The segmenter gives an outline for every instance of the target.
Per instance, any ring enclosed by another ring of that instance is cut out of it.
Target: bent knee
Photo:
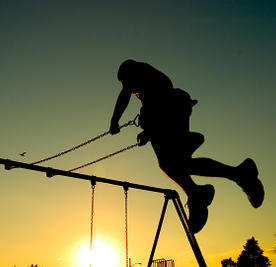
[[[191,138],[193,142],[197,144],[199,146],[203,144],[205,140],[205,138],[203,134],[196,132],[191,132],[190,135],[191,133]]]
[[[190,137],[190,142],[188,150],[190,152],[190,156],[203,144],[205,139],[204,140],[204,135],[201,135],[203,134],[192,132],[194,133],[189,133],[191,134]]]

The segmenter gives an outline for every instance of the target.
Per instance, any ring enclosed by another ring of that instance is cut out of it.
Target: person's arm
[[[144,131],[143,131],[137,135],[137,141],[139,146],[143,146],[147,144],[149,140],[149,138],[146,132]]]
[[[145,108],[141,107],[139,117],[138,123],[139,125],[143,130],[142,132],[137,135],[137,141],[139,146],[142,146],[147,144],[149,140],[149,137],[144,128],[145,128],[145,123],[144,119],[145,121],[144,114],[144,109]]]
[[[130,92],[132,91],[127,88],[123,88],[118,97],[116,102],[112,117],[110,127],[110,132],[112,135],[120,132],[119,125],[119,121],[122,115],[127,107],[129,103],[130,99],[132,93]]]

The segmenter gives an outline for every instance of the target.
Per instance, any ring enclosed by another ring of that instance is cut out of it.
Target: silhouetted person
[[[192,154],[204,141],[204,137],[201,133],[190,132],[189,125],[189,119],[192,112],[192,108],[197,102],[197,100],[192,100],[188,93],[180,89],[175,89],[170,79],[163,73],[146,63],[127,60],[121,64],[118,73],[118,79],[122,84],[123,87],[118,97],[111,121],[110,130],[111,134],[115,134],[119,133],[119,121],[123,113],[127,107],[132,93],[141,101],[142,105],[140,113],[140,125],[143,130],[137,137],[140,147],[150,141],[157,157],[161,169],[176,183],[184,190],[188,197],[187,203],[189,210],[189,222],[193,232],[196,233],[200,231],[206,223],[208,215],[208,207],[211,203],[213,199],[215,191],[213,185],[198,185],[191,179],[190,175],[194,175],[214,177],[224,177],[238,184],[247,195],[252,206],[256,208],[262,205],[264,197],[264,192],[262,184],[258,178],[258,170],[253,160],[248,158],[236,167],[229,166],[208,158],[192,158]]]

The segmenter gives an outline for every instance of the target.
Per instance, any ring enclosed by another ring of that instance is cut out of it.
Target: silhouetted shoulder
[[[138,88],[150,89],[152,90],[157,89],[172,88],[173,85],[170,79],[163,73],[147,63],[142,62],[138,62],[131,59],[125,61],[120,65],[117,76],[120,81],[124,84],[125,82],[129,87]]]

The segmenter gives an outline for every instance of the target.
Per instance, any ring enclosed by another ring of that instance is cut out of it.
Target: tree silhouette
[[[258,242],[253,236],[252,238],[247,240],[246,244],[244,247],[244,249],[238,258],[237,265],[239,267],[250,267],[248,266],[257,267],[262,267],[271,266],[269,258],[265,257],[263,254],[263,250],[259,247]]]
[[[237,263],[234,262],[231,258],[231,256],[229,259],[225,259],[221,261],[222,267],[233,267],[237,266]]]
[[[263,254],[263,250],[259,247],[258,242],[253,236],[252,238],[247,240],[246,244],[242,247],[244,248],[238,258],[237,263],[234,262],[231,258],[227,259],[225,259],[221,261],[222,267],[230,267],[234,266],[241,267],[264,267],[271,266],[269,258],[264,256]]]

